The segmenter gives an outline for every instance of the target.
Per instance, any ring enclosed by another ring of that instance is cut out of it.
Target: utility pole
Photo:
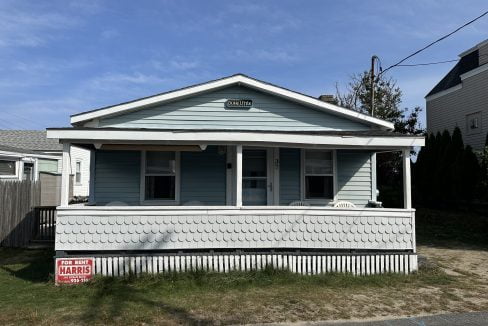
[[[374,54],[371,58],[371,73],[370,77],[371,81],[370,80],[371,86],[371,115],[374,116],[374,105],[375,85],[375,60],[377,60],[379,58],[375,55]]]

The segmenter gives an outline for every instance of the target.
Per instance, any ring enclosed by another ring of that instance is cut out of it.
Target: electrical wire
[[[391,69],[398,66],[404,62],[405,61],[423,51],[437,43],[445,39],[471,24],[480,19],[488,14],[488,11],[486,11],[477,17],[457,28],[453,31],[432,42],[420,49],[416,51],[392,65],[383,70],[381,73],[382,74]]]
[[[454,59],[452,60],[441,61],[435,62],[424,63],[408,64],[400,64],[396,66],[398,67],[407,67],[420,66],[424,66],[440,64],[455,62],[459,61],[461,59]]]

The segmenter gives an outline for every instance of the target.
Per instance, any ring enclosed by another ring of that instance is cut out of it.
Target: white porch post
[[[95,160],[96,150],[90,150],[90,156],[89,183],[89,202],[94,204],[95,202]]]
[[[404,149],[403,152],[403,182],[404,204],[404,209],[408,209],[412,208],[411,191],[411,179],[410,158],[410,149]]]
[[[376,152],[375,152],[371,154],[371,171],[372,181],[371,186],[372,184],[371,195],[371,200],[373,201],[377,201],[377,167]]]
[[[235,190],[236,198],[236,206],[241,208],[242,204],[242,145],[236,145],[236,151],[235,170],[236,180],[235,184],[236,188]]]
[[[70,155],[70,151],[71,143],[63,143],[62,163],[62,167],[61,190],[61,199],[60,206],[67,206],[69,202],[70,175],[71,169]]]

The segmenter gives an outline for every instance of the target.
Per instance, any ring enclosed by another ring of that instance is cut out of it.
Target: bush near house
[[[413,187],[413,199],[416,204],[431,207],[450,207],[477,202],[486,202],[488,198],[488,134],[484,150],[476,154],[470,146],[464,146],[462,135],[460,130],[457,126],[451,135],[447,130],[436,135],[431,134],[426,137],[426,146],[422,148],[412,169]]]

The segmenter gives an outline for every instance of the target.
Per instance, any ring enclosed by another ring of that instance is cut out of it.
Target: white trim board
[[[147,216],[175,216],[198,215],[204,214],[213,215],[275,215],[279,214],[286,215],[307,215],[356,216],[366,216],[400,218],[412,218],[415,213],[415,209],[391,208],[338,208],[327,206],[310,206],[306,207],[300,206],[201,206],[102,206],[64,205],[57,207],[57,212],[58,216],[100,216],[132,216],[136,215]]]
[[[425,146],[425,141],[424,137],[415,136],[407,137],[403,136],[399,137],[349,136],[338,136],[314,134],[308,134],[310,135],[287,133],[233,132],[195,132],[191,131],[185,132],[160,131],[138,130],[101,130],[91,129],[87,130],[67,129],[51,129],[47,131],[47,138],[57,138],[64,141],[76,143],[109,143],[113,141],[120,143],[155,142],[163,144],[175,144],[176,142],[196,144],[218,144],[222,145],[231,144],[241,144],[263,146],[270,144],[277,146],[285,144],[291,144],[299,147],[304,144],[313,145],[344,146],[355,146],[372,148],[377,147],[402,147]]]
[[[462,81],[468,78],[476,75],[488,70],[488,64],[484,64],[461,75],[460,76],[460,77]]]
[[[183,98],[233,85],[240,85],[245,86],[309,106],[322,111],[342,116],[358,121],[390,130],[394,129],[393,123],[348,109],[302,94],[254,79],[241,74],[239,74],[174,91],[141,99],[134,101],[71,116],[71,124],[78,124],[92,120],[140,109],[150,105],[158,104]]]
[[[439,92],[425,97],[426,102],[427,101],[430,101],[444,96],[448,94],[456,91],[461,89],[462,87],[462,83],[459,84],[454,86]]]

